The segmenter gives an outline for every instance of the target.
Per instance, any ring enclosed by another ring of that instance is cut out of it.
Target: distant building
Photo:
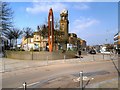
[[[30,51],[31,49],[36,50],[45,50],[47,46],[48,40],[48,38],[43,38],[43,36],[41,36],[39,32],[34,32],[33,36],[32,36],[28,38],[23,37],[22,40],[22,41],[21,45],[24,50],[26,50]]]
[[[65,9],[61,11],[60,16],[60,31],[63,32],[62,37],[64,41],[66,39],[68,42],[67,43],[63,42],[65,43],[60,43],[62,47],[62,49],[67,50],[79,50],[81,47],[83,50],[86,49],[86,41],[78,38],[77,35],[78,34],[73,33],[69,33],[69,25],[68,14],[68,10],[65,10]]]
[[[119,49],[120,47],[120,32],[118,32],[118,33],[114,35],[114,45],[115,49]]]
[[[67,50],[76,50],[77,48],[77,35],[74,33],[69,33],[68,35],[68,39]]]
[[[67,50],[71,49],[72,50],[80,50],[80,49],[84,51],[86,50],[86,41],[79,38],[77,36],[75,33],[69,33],[69,41],[68,39],[69,43],[67,45]]]
[[[84,40],[80,40],[81,49],[84,50],[86,50],[86,41]]]

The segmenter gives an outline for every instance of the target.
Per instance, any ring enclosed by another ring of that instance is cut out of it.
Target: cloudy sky
[[[115,33],[116,34],[118,30],[117,31],[118,25],[118,3],[116,2],[77,2],[38,2],[36,1],[38,0],[33,0],[37,2],[11,2],[10,1],[10,5],[14,12],[14,25],[19,28],[30,27],[35,31],[37,27],[37,25],[41,25],[45,23],[47,19],[48,15],[48,10],[49,12],[50,7],[52,7],[54,15],[55,18],[59,20],[60,18],[60,11],[64,10],[62,9],[66,9],[68,10],[69,26],[69,32],[72,33],[76,33],[78,37],[79,37],[86,40],[88,45],[92,45],[108,43],[113,43],[113,38]],[[106,41],[107,38],[107,43]]]

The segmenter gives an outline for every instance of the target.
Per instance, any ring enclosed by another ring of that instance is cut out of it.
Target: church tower
[[[68,31],[69,27],[68,29],[69,25],[68,14],[68,10],[65,10],[65,9],[61,11],[60,16],[60,30],[62,33],[62,39],[64,42],[62,44],[62,48],[65,50],[67,50],[67,46],[68,36]]]

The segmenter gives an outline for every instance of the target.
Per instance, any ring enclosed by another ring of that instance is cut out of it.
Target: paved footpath
[[[0,72],[8,72],[16,70],[28,68],[39,67],[49,65],[56,64],[60,63],[58,64],[65,63],[75,63],[82,62],[80,63],[95,61],[109,60],[114,59],[112,60],[117,60],[117,54],[116,56],[114,55],[109,56],[111,55],[104,55],[104,56],[100,54],[94,55],[87,54],[89,55],[84,55],[83,58],[78,58],[68,59],[54,60],[41,60],[43,61],[35,60],[19,60],[15,59],[3,58],[0,59]]]

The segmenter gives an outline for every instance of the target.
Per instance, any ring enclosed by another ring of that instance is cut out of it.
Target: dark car
[[[93,48],[92,51],[91,49],[89,53],[92,54],[96,54],[96,52]]]

